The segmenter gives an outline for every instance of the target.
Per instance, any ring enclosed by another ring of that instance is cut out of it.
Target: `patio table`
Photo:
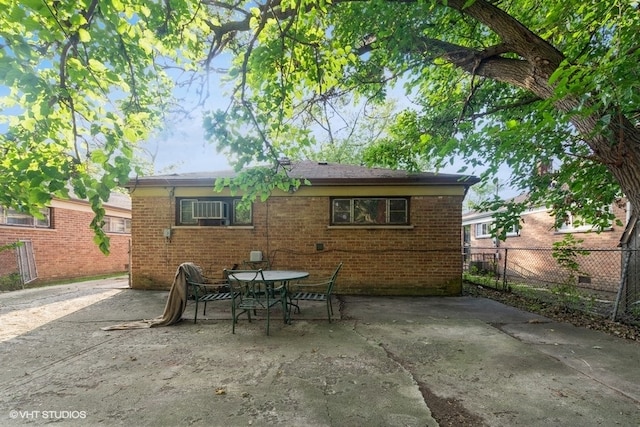
[[[235,278],[242,281],[254,281],[257,283],[264,283],[268,285],[273,285],[273,283],[278,282],[281,284],[284,290],[284,297],[285,305],[283,308],[286,314],[284,314],[286,323],[290,323],[291,319],[286,305],[290,304],[289,299],[289,291],[288,287],[290,281],[302,279],[309,277],[309,273],[304,271],[284,270],[262,270],[262,277],[258,276],[250,272],[235,273],[232,271],[228,272]]]

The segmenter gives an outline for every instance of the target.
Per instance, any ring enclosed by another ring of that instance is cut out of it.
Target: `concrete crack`
[[[378,344],[385,352],[388,357],[410,374],[412,379],[417,385],[426,405],[431,412],[432,416],[438,423],[439,427],[452,427],[467,426],[482,427],[486,425],[483,419],[477,415],[470,413],[462,404],[459,400],[451,398],[443,398],[438,396],[432,392],[427,383],[420,380],[413,368],[413,364],[409,361],[392,352],[389,348],[382,343]]]

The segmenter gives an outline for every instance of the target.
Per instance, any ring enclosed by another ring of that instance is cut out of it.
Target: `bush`
[[[7,275],[0,276],[0,291],[11,291],[21,289],[23,288],[21,277],[19,273],[11,273]]]

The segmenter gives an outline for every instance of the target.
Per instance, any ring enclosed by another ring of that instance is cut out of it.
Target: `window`
[[[475,224],[475,234],[476,238],[487,238],[492,237],[493,227],[493,222],[484,222]],[[510,237],[519,236],[519,228],[516,223],[506,230],[506,236]]]
[[[178,198],[176,205],[176,225],[218,226],[233,225],[252,225],[252,210],[250,205],[246,210],[241,205],[241,198]]]
[[[475,234],[476,238],[486,238],[491,237],[491,227],[492,223],[490,222],[482,222],[484,223],[479,223],[475,224]]]
[[[9,208],[0,207],[0,224],[34,228],[51,228],[51,208],[45,208],[40,211],[43,216],[42,218],[37,218],[29,214],[20,212]]]
[[[250,225],[252,222],[252,216],[251,205],[247,209],[243,209],[240,203],[242,201],[239,199],[233,199],[233,216],[232,223],[239,225]]]
[[[105,232],[118,233],[131,233],[131,220],[128,218],[117,217],[109,216],[105,216],[104,220],[105,222],[103,229]]]
[[[404,224],[408,224],[408,200],[405,198],[353,198],[345,199],[341,198],[332,200],[332,224],[339,225],[375,225]]]
[[[506,232],[506,236],[509,237],[518,236],[519,234],[519,228],[517,224],[513,224]]]
[[[583,221],[579,216],[568,213],[564,221],[560,227],[556,229],[557,232],[562,233],[588,232],[596,229],[592,224],[588,224]]]

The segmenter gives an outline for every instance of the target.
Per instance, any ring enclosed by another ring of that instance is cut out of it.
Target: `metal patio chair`
[[[287,318],[286,305],[286,295],[284,287],[281,286],[277,287],[272,283],[265,281],[262,270],[227,270],[226,272],[228,279],[230,288],[232,307],[232,333],[235,333],[235,326],[238,321],[239,316],[246,313],[250,323],[252,312],[255,316],[258,310],[266,311],[266,332],[269,336],[271,309],[280,304],[283,311],[283,318],[286,323]]]
[[[186,277],[188,288],[192,298],[195,300],[194,323],[197,323],[198,308],[200,303],[204,303],[203,311],[203,315],[206,315],[207,302],[212,302],[232,299],[232,295],[229,290],[229,284],[225,270],[223,273],[223,279],[213,280],[207,278],[195,271],[187,272]]]
[[[293,305],[299,314],[300,312],[299,301],[304,301],[325,302],[327,307],[328,322],[331,322],[331,317],[333,313],[332,303],[331,299],[336,280],[339,272],[343,266],[343,262],[340,262],[331,277],[310,282],[301,281],[292,286],[289,296],[289,310]]]

